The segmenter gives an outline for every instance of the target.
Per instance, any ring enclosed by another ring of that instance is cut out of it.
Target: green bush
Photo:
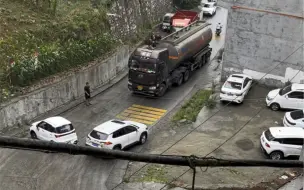
[[[10,80],[12,85],[24,87],[29,85],[38,80],[46,77],[78,66],[87,63],[95,58],[100,56],[111,49],[115,47],[115,42],[110,35],[104,34],[104,35],[81,41],[74,40],[70,40],[66,43],[60,45],[58,42],[50,44],[46,44],[42,46],[39,50],[38,63],[37,61],[35,65],[35,59],[31,57],[26,57],[23,59],[18,61],[15,66],[10,69]]]
[[[216,101],[215,97],[212,97],[210,98],[206,101],[205,106],[210,109],[213,109],[216,105]]]
[[[212,91],[210,90],[199,90],[199,91],[195,93],[195,95],[191,97],[191,99],[187,101],[177,113],[173,116],[172,121],[176,122],[177,121],[181,121],[179,120],[185,119],[189,121],[196,121],[196,118],[198,114],[203,107],[209,99],[209,98],[212,93]]]
[[[9,37],[0,39],[0,82],[1,86],[7,88],[11,86],[17,86],[22,87],[27,86],[38,80],[57,73],[73,68],[82,64],[86,64],[96,58],[101,56],[115,47],[117,43],[109,33],[109,24],[106,18],[106,12],[103,8],[95,9],[87,7],[82,10],[71,11],[63,21],[54,19],[54,21],[46,24],[34,30],[27,30],[23,32],[18,32],[12,33]],[[15,66],[11,68],[8,67],[10,58],[15,61]],[[33,54],[38,51],[38,62],[36,65]],[[5,75],[1,73],[10,73]]]

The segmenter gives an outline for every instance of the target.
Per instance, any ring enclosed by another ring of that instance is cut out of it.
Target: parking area
[[[281,126],[285,111],[271,111],[265,104],[265,98],[270,89],[260,86],[254,86],[248,94],[243,104],[232,104],[227,106],[218,101],[217,107],[211,110],[207,109],[203,109],[195,123],[178,125],[170,123],[170,119],[176,110],[169,114],[154,127],[158,129],[150,140],[149,145],[145,148],[145,152],[154,153],[161,153],[173,144],[175,145],[163,154],[190,155],[205,156],[211,152],[214,152],[208,156],[225,159],[266,159],[260,148],[260,136],[263,131],[270,127],[277,126]],[[210,168],[204,172],[198,170],[196,182],[197,187],[213,188],[225,186],[242,187],[255,184],[272,179],[283,173],[286,170],[271,168],[263,168],[259,167],[251,168]],[[170,181],[187,170],[189,168],[166,166],[162,166],[165,171],[165,181]],[[182,184],[191,184],[192,180],[192,170],[178,179],[175,183]],[[146,176],[148,172],[144,169],[138,174],[130,179],[136,181],[142,176]],[[143,165],[137,164],[131,167],[127,172],[127,176]],[[197,129],[179,142],[180,138],[195,128]]]

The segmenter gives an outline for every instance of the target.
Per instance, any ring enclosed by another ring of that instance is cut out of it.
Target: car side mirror
[[[37,125],[36,127],[39,132],[39,127]]]

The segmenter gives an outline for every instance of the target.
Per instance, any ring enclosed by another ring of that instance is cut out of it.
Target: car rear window
[[[90,136],[96,139],[101,140],[106,140],[108,137],[108,135],[104,133],[103,133],[93,130],[90,134]]]
[[[74,128],[72,124],[66,124],[68,125],[64,125],[56,128],[56,133],[60,134],[69,132],[73,130],[74,130]]]
[[[242,84],[237,82],[233,82],[227,81],[224,86],[226,88],[230,89],[234,89],[241,90],[242,86]]]
[[[269,129],[267,130],[266,130],[264,134],[265,134],[266,139],[269,141],[271,141],[275,139],[272,135]]]
[[[297,111],[292,111],[290,114],[292,118],[292,119],[296,120],[299,119],[304,118],[303,110],[295,110]]]

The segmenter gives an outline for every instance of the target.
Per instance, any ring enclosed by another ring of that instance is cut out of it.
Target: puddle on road
[[[237,147],[245,151],[248,151],[253,149],[254,148],[254,144],[251,140],[247,139],[243,139],[236,141],[235,145],[236,143]]]

